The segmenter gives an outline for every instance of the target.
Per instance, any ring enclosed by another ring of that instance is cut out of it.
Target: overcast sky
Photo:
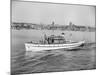
[[[69,24],[70,20],[73,24],[79,25],[82,25],[95,26],[95,6],[90,6],[76,5],[62,4],[58,4],[44,3],[28,2],[16,1],[12,1],[12,21],[15,22],[21,22],[36,23],[51,24],[52,20],[53,21],[57,24],[63,24],[61,25]]]

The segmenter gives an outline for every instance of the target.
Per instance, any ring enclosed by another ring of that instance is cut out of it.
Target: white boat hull
[[[26,52],[27,51],[34,51],[35,52],[40,51],[49,50],[62,49],[66,48],[69,49],[73,49],[85,43],[86,42],[82,41],[80,42],[67,44],[45,44],[41,45],[43,44],[39,44],[25,43]]]

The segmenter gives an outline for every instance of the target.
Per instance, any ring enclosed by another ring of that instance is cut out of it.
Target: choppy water
[[[11,74],[14,75],[19,74],[34,73],[47,72],[64,71],[82,70],[84,70],[95,69],[96,67],[96,61],[95,56],[96,58],[95,50],[96,52],[95,38],[93,38],[95,34],[92,33],[93,37],[91,38],[87,38],[89,32],[85,38],[85,40],[86,38],[89,42],[85,44],[85,46],[77,48],[79,49],[72,50],[68,50],[64,49],[60,50],[55,50],[40,52],[36,53],[30,52],[26,52],[24,46],[24,42],[28,41],[28,39],[29,41],[32,35],[32,32],[31,35],[26,32],[27,31],[23,32],[25,31],[13,31],[12,34],[11,55]],[[35,32],[32,31],[34,35]],[[80,37],[79,39],[84,39]],[[84,32],[83,35],[86,35]],[[81,32],[80,34],[82,35]],[[36,37],[35,35],[34,38]],[[39,35],[38,33],[37,35]],[[30,36],[27,36],[28,35]]]

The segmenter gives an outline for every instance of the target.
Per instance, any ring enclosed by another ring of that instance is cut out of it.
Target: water
[[[63,31],[65,34],[65,38],[68,39],[76,41],[85,40],[87,42],[84,47],[80,47],[79,49],[69,51],[65,49],[59,50],[49,51],[34,53],[30,52],[26,52],[25,49],[24,43],[30,41],[34,40],[37,41],[43,38],[43,34],[48,34],[46,35],[54,34],[58,35],[62,33],[62,31],[55,31],[53,32],[49,30],[12,30],[11,49],[11,71],[12,75],[18,74],[31,73],[49,72],[60,71],[67,71],[78,70],[95,69],[95,51],[95,32],[90,32],[68,31]]]

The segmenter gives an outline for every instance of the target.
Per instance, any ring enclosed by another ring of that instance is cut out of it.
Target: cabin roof
[[[53,35],[49,36],[49,38],[57,40],[64,40],[64,37],[62,36],[58,36]]]

